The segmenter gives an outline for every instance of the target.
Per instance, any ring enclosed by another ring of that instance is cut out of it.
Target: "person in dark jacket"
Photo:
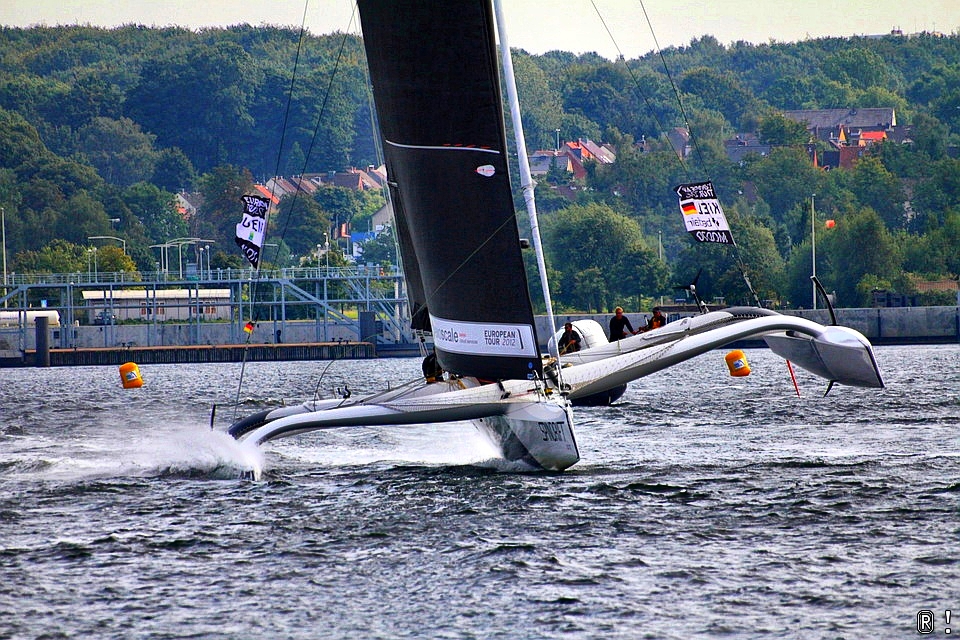
[[[609,328],[609,342],[615,342],[628,336],[628,332],[632,335],[638,333],[633,328],[631,323],[624,313],[622,307],[616,307],[614,317],[610,319]]]
[[[558,345],[560,349],[559,354],[578,352],[581,348],[581,337],[573,328],[572,323],[568,322],[564,326],[564,332],[561,336]]]

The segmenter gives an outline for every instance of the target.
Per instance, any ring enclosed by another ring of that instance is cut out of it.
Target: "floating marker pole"
[[[801,396],[795,375],[795,373],[791,363],[789,360],[785,360],[798,398]]]

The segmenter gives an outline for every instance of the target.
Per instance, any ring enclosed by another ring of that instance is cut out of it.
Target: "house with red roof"
[[[545,175],[553,168],[572,174],[574,179],[579,180],[585,179],[587,174],[584,163],[590,161],[600,164],[613,164],[616,160],[616,155],[612,148],[605,145],[599,145],[590,140],[577,139],[579,140],[565,142],[558,150],[537,150],[529,156],[531,175]]]

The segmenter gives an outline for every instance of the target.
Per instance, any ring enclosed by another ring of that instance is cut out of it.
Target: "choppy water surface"
[[[932,611],[937,635],[960,632],[960,437],[960,346],[878,348],[888,387],[881,391],[838,387],[825,399],[823,383],[799,370],[802,397],[797,398],[784,363],[764,349],[746,351],[755,373],[744,380],[729,377],[719,351],[633,384],[619,405],[576,411],[582,462],[563,474],[520,474],[497,464],[488,445],[468,424],[333,431],[269,443],[263,452],[247,449],[209,427],[211,403],[233,401],[240,365],[144,366],[145,388],[123,391],[115,368],[0,369],[0,638],[691,638],[916,638],[918,611]],[[346,385],[357,394],[412,379],[420,367],[415,359],[323,363],[248,364],[243,392],[249,409],[311,397],[323,370],[322,392]],[[243,469],[263,466],[262,481],[238,479]]]

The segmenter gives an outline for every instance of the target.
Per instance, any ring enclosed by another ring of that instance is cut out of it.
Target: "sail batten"
[[[361,0],[358,5],[394,206],[404,270],[416,329],[432,329],[439,362],[444,369],[459,374],[493,379],[528,378],[542,373],[510,182],[493,16],[487,0],[396,1]],[[446,17],[457,15],[455,25]]]
[[[385,144],[400,148],[421,149],[459,151],[478,151],[496,154],[500,154],[499,150],[473,146],[469,145],[450,145],[436,146],[416,145],[404,144],[387,140],[386,139]]]

